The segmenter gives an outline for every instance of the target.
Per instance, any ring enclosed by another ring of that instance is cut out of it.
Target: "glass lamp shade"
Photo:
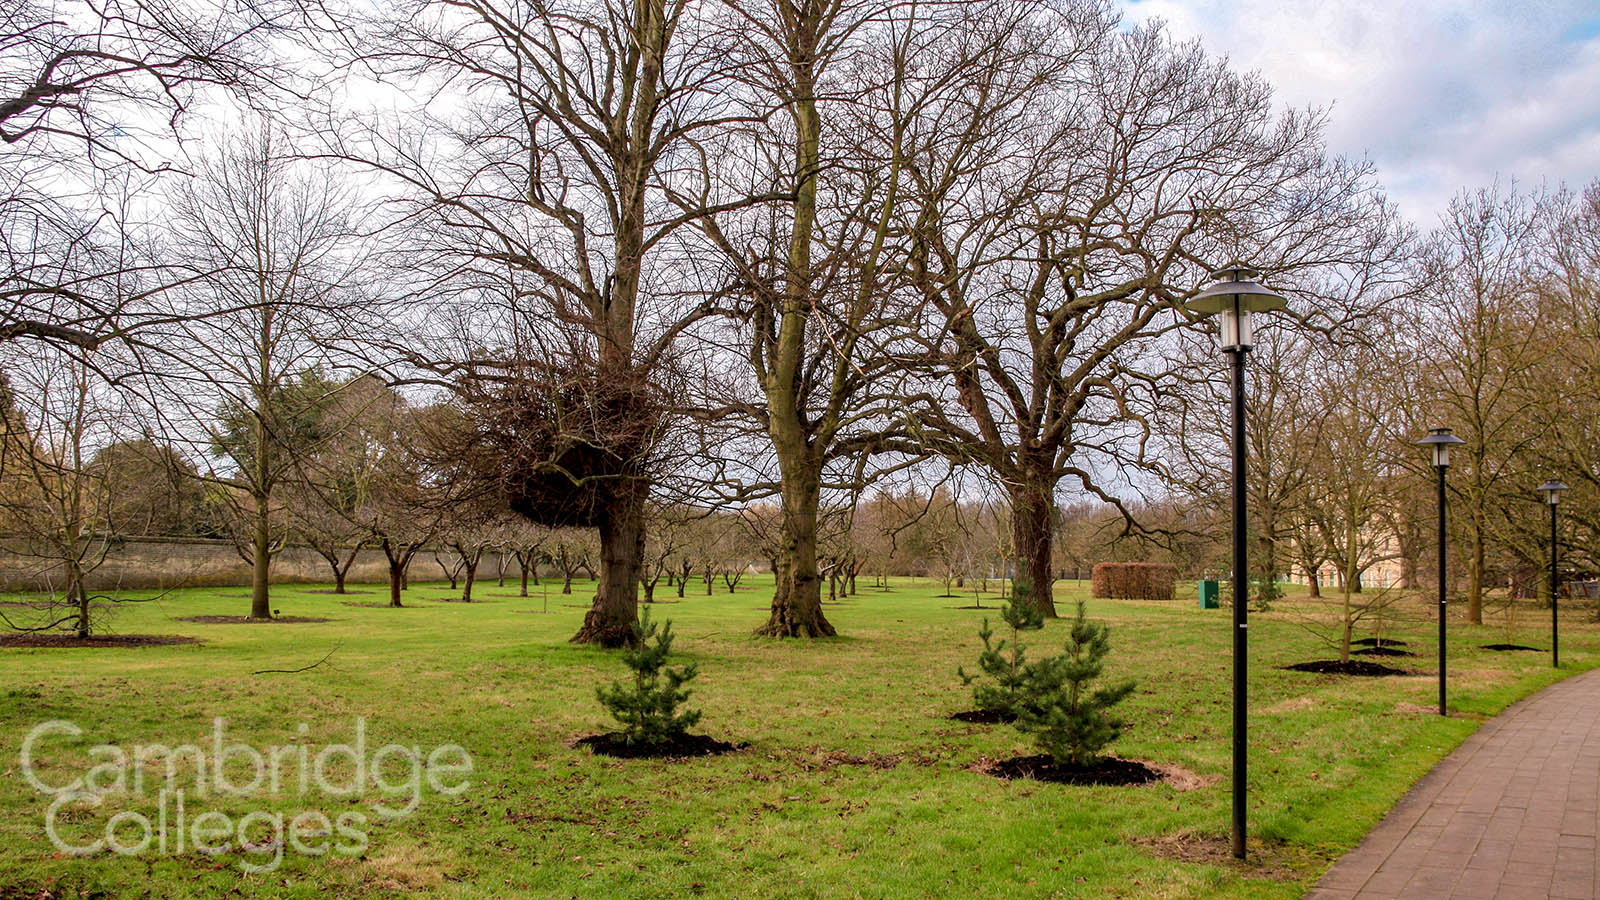
[[[1215,282],[1185,304],[1187,310],[1204,315],[1220,315],[1220,344],[1224,350],[1248,350],[1253,344],[1253,330],[1252,313],[1286,308],[1287,302],[1283,296],[1252,280],[1260,273],[1248,268],[1230,268],[1211,273],[1209,277]]]
[[[1559,505],[1561,493],[1569,489],[1567,485],[1558,480],[1550,479],[1539,486],[1538,490],[1544,494],[1547,503],[1552,506]]]
[[[1428,436],[1417,442],[1419,446],[1427,446],[1431,448],[1433,456],[1433,466],[1443,468],[1450,466],[1450,449],[1452,445],[1466,443],[1463,439],[1454,436],[1451,429],[1447,427],[1432,427]]]

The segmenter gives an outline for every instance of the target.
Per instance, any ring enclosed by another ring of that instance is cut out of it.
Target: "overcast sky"
[[[1129,22],[1161,17],[1177,39],[1199,37],[1210,53],[1227,56],[1237,68],[1259,70],[1272,83],[1281,104],[1331,106],[1329,148],[1347,156],[1369,155],[1378,165],[1382,182],[1405,216],[1430,228],[1455,192],[1490,184],[1496,175],[1529,186],[1562,182],[1579,189],[1600,175],[1600,4],[1592,0],[1323,0],[1119,0]]]

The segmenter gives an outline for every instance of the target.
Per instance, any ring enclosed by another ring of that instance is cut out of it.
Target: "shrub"
[[[1174,599],[1177,568],[1174,564],[1134,562],[1130,563],[1100,563],[1093,566],[1091,596],[1098,598],[1130,599],[1170,601]]]
[[[684,736],[701,718],[701,710],[675,711],[691,694],[682,686],[698,675],[694,663],[675,669],[665,666],[673,640],[670,619],[658,629],[646,609],[635,626],[633,647],[624,649],[622,656],[625,665],[632,673],[632,683],[618,682],[597,688],[597,698],[623,728],[617,735],[625,745],[658,745],[670,743]]]
[[[992,683],[980,683],[974,689],[973,696],[978,709],[1006,719],[1014,719],[1020,714],[1020,707],[1025,697],[1029,668],[1020,638],[1020,632],[1038,630],[1043,627],[1043,616],[1023,594],[1016,594],[1011,602],[1002,605],[1001,618],[1011,628],[1010,640],[992,641],[994,633],[985,616],[979,635],[985,645],[977,663],[982,673],[990,676]],[[969,675],[958,666],[958,674],[966,685],[970,685],[979,678],[978,674]]]
[[[1110,651],[1109,627],[1086,620],[1084,602],[1079,602],[1064,654],[1039,661],[1028,668],[1024,689],[1027,698],[1021,705],[1015,727],[1033,736],[1038,746],[1058,764],[1085,766],[1098,760],[1100,750],[1120,736],[1122,721],[1109,715],[1109,710],[1128,696],[1136,688],[1133,681],[1093,690],[1089,687],[1102,673],[1104,659]]]

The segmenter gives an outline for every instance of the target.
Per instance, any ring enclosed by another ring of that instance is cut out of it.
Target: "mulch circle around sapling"
[[[640,759],[673,759],[716,755],[743,749],[750,746],[746,743],[731,743],[703,735],[683,735],[666,742],[654,744],[636,743],[626,744],[618,733],[606,733],[580,738],[572,742],[571,747],[587,747],[596,754],[619,758]]]
[[[1543,648],[1532,647],[1528,646],[1508,643],[1495,643],[1497,644],[1482,645],[1481,649],[1493,651],[1524,651],[1543,652]]]
[[[1401,647],[1408,646],[1407,642],[1391,638],[1384,638],[1382,639],[1369,637],[1352,641],[1352,644],[1365,647]]]
[[[992,605],[967,605],[963,606],[950,607],[951,609],[964,610],[989,610],[998,611],[1000,607]]]
[[[200,615],[202,616],[179,617],[177,621],[207,624],[268,624],[279,623],[283,624],[322,623],[330,622],[336,620],[325,618],[290,616],[275,616],[269,619],[261,619],[242,616]]]
[[[1162,780],[1166,773],[1142,762],[1107,757],[1092,765],[1078,766],[1058,764],[1047,753],[1000,760],[981,759],[972,769],[1005,780],[1022,778],[1051,783],[1086,786],[1131,786],[1148,784]]]
[[[990,710],[984,710],[978,709],[959,712],[950,715],[948,719],[975,724],[1006,724],[1016,721],[1016,716]]]
[[[1334,660],[1319,660],[1279,667],[1284,670],[1322,674],[1335,674],[1368,677],[1378,677],[1410,674],[1409,672],[1376,663],[1359,660],[1351,660],[1347,663]]]
[[[1413,657],[1417,655],[1408,651],[1398,649],[1386,646],[1371,646],[1351,651],[1356,655],[1391,657]]]
[[[1300,860],[1282,841],[1264,842],[1254,839],[1247,841],[1247,860],[1239,860],[1233,856],[1230,838],[1224,835],[1201,835],[1186,832],[1160,837],[1137,837],[1131,839],[1131,843],[1156,857],[1191,864],[1208,865],[1231,870],[1249,878],[1277,881],[1293,881],[1303,876],[1306,864],[1317,865],[1321,860]]]
[[[81,638],[73,634],[47,633],[22,633],[0,636],[0,647],[35,648],[111,648],[182,645],[202,643],[198,638],[179,635],[130,634],[126,635],[92,635],[86,638]]]
[[[302,593],[313,594],[332,595],[336,596],[359,595],[371,594],[374,591],[362,590],[352,590],[348,589],[342,592],[331,589],[305,589]]]

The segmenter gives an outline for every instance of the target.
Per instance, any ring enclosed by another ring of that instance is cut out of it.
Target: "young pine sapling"
[[[985,646],[977,661],[981,673],[969,674],[958,666],[958,676],[969,686],[985,673],[990,679],[974,687],[974,699],[979,709],[1007,721],[1015,720],[1020,714],[1025,698],[1030,669],[1020,637],[1022,632],[1040,630],[1044,623],[1042,614],[1023,594],[1001,606],[1001,618],[1011,629],[1011,638],[992,641],[994,633],[986,616],[978,633]]]
[[[691,693],[683,687],[698,674],[694,663],[673,669],[666,665],[673,640],[670,620],[659,627],[651,621],[648,610],[644,610],[634,628],[634,646],[623,649],[622,660],[632,674],[631,683],[618,681],[597,688],[597,698],[623,728],[617,735],[624,744],[657,746],[670,743],[683,737],[701,718],[700,710],[676,711]]]
[[[1110,652],[1109,627],[1086,620],[1084,603],[1079,601],[1064,653],[1030,665],[1024,687],[1028,697],[1019,710],[1016,728],[1033,735],[1038,746],[1058,764],[1080,767],[1098,762],[1100,751],[1120,735],[1123,723],[1108,712],[1136,688],[1132,681],[1092,690],[1090,685],[1102,674],[1105,658]]]

